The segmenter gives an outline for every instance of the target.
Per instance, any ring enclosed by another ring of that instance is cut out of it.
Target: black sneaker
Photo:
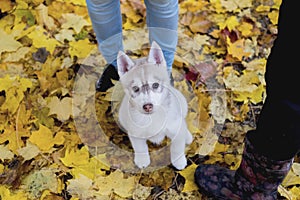
[[[120,77],[119,76],[117,70],[112,64],[108,64],[104,70],[100,78],[97,80],[96,85],[96,91],[101,92],[105,92],[110,88],[114,86],[114,83],[113,85],[112,80],[114,80],[118,81]]]

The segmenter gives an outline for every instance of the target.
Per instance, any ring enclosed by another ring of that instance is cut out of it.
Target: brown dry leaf
[[[202,82],[204,82],[208,79],[214,76],[215,75],[216,75],[217,70],[217,66],[218,64],[216,62],[212,61],[210,62],[205,62],[197,63],[194,67],[200,74],[201,77],[200,78]]]
[[[189,26],[192,32],[195,33],[207,33],[209,29],[212,25],[212,22],[208,20],[207,15],[204,13],[197,13],[193,18],[191,21]]]

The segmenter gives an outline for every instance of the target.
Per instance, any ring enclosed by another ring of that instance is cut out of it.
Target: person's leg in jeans
[[[168,71],[171,75],[172,66],[177,45],[178,37],[178,8],[179,10],[178,4],[178,0],[145,0],[145,3],[147,11],[147,26],[149,31],[149,35],[150,43],[152,43],[152,41],[156,41],[162,49],[165,58],[167,63]]]
[[[111,79],[117,80],[119,79],[116,68],[117,66],[116,61],[119,50],[123,50],[122,29],[122,18],[120,8],[120,0],[86,0],[87,7],[88,11],[96,37],[98,44],[99,49],[108,64],[99,80],[97,81],[96,85],[96,89],[102,92],[106,91],[109,87],[113,86]]]
[[[296,2],[291,0],[283,0],[280,10],[277,39],[275,41],[267,61],[266,71],[267,97],[260,114],[256,129],[247,133],[245,140],[245,145],[241,163],[236,172],[214,165],[199,165],[196,170],[195,175],[196,182],[202,192],[210,196],[220,199],[277,199],[277,189],[291,168],[294,156],[299,152],[300,146],[300,109],[299,78],[295,70],[299,65],[297,61],[297,51],[291,49],[292,46],[298,47],[300,43],[296,38],[297,29],[294,25],[298,18]]]

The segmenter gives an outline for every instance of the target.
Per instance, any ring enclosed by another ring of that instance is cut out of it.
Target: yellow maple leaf
[[[212,6],[213,6],[215,11],[218,13],[221,13],[226,12],[226,11],[222,5],[220,1],[221,0],[212,0],[210,1],[211,5]]]
[[[30,142],[38,146],[42,151],[46,152],[50,151],[55,144],[63,144],[64,140],[64,137],[62,132],[58,132],[54,137],[54,134],[50,129],[45,126],[41,124],[40,123],[39,130],[35,131],[33,131],[29,139]]]
[[[278,10],[279,9],[282,2],[282,0],[273,0],[273,4],[274,3],[272,7],[273,8]]]
[[[277,11],[272,10],[272,11],[268,13],[268,16],[272,24],[277,25],[278,22],[279,12]]]
[[[235,170],[239,167],[241,160],[241,156],[230,154],[226,154],[225,153],[224,158],[225,163],[229,165],[231,170]]]
[[[32,87],[32,81],[26,78],[21,78],[18,76],[14,76],[12,77],[7,74],[4,78],[0,78],[1,85],[0,86],[0,91],[5,91],[5,101],[2,105],[0,109],[7,110],[12,114],[14,114],[18,108],[20,103],[23,99],[24,97],[24,93],[27,89]]]
[[[282,183],[283,186],[286,187],[294,185],[300,184],[300,177],[297,175],[291,170],[290,170],[287,175],[284,179]]]
[[[15,38],[11,35],[7,34],[7,33],[0,29],[0,57],[3,52],[11,52],[15,51],[22,46],[22,44],[15,40]]]
[[[183,13],[187,13],[187,11],[192,12],[196,12],[200,10],[201,10],[201,11],[206,9],[205,7],[209,4],[208,2],[203,0],[199,1],[191,0],[185,0],[180,3],[180,12]]]
[[[82,149],[67,147],[67,148],[65,152],[65,156],[62,158],[60,158],[60,159],[64,165],[68,167],[72,167],[77,166],[84,165],[88,164],[89,160],[89,154],[88,147],[85,146],[81,148]]]
[[[243,102],[248,102],[249,100],[254,103],[256,104],[262,101],[263,101],[264,96],[265,92],[265,87],[262,83],[259,77],[261,76],[256,71],[252,71],[244,70],[242,75],[238,76],[236,73],[236,71],[231,68],[225,69],[227,68],[223,69],[227,72],[223,73],[226,74],[223,79],[224,83],[225,83],[226,87],[232,90],[234,94],[234,100]]]
[[[7,110],[12,114],[14,114],[18,108],[20,103],[23,99],[24,97],[24,93],[27,89],[32,87],[32,83],[30,79],[25,78],[21,78],[18,76],[12,76],[6,75],[5,77],[1,78],[0,79],[0,91],[5,91],[6,93],[5,102],[1,105],[1,109],[6,110]]]
[[[132,176],[128,178],[124,178],[124,174],[119,170],[117,170],[113,172],[108,176],[104,177],[100,176],[95,179],[95,185],[97,186],[98,192],[102,195],[109,195],[112,193],[114,193],[118,195],[123,198],[128,198],[132,196],[134,188],[135,188],[135,178],[136,177]]]
[[[300,198],[300,188],[295,186],[294,186],[288,191],[290,192],[292,197],[291,200],[299,200]],[[290,196],[286,196],[286,198],[290,198]]]
[[[241,33],[243,36],[248,37],[252,35],[253,33],[253,25],[249,23],[245,22],[242,22],[238,27],[238,29]]]
[[[86,0],[67,0],[69,1],[63,0],[57,0],[55,1],[64,2],[62,3],[70,2],[75,5],[84,6],[86,6]]]
[[[188,192],[195,191],[199,189],[195,182],[194,175],[196,169],[198,165],[197,165],[194,163],[193,163],[178,173],[180,174],[185,178],[185,182],[184,187],[182,191],[183,192]]]
[[[99,161],[97,158],[93,157],[90,159],[89,159],[87,163],[82,165],[78,165],[74,167],[71,171],[72,175],[74,175],[75,178],[79,178],[81,173],[83,175],[84,175],[89,178],[92,179],[99,175],[103,176],[106,175],[106,171],[104,170],[110,170],[110,167],[107,165]],[[106,155],[104,154],[103,154],[104,156]]]
[[[228,45],[227,49],[229,54],[238,59],[241,61],[244,57],[247,57],[252,54],[250,52],[246,52],[245,49],[244,43],[244,39],[240,39],[236,41],[233,43],[232,44],[229,37],[227,37],[227,45]]]
[[[262,85],[256,86],[256,90],[255,88],[252,92],[246,92],[248,91],[242,92],[234,92],[233,91],[234,95],[233,99],[240,102],[247,102],[249,101],[255,104],[257,104],[264,101],[265,95],[265,87]]]
[[[229,31],[231,31],[235,29],[239,24],[239,22],[236,16],[231,16],[229,17],[223,22],[218,23],[218,24],[221,30],[222,29],[223,29],[227,27]]]
[[[33,46],[37,47],[35,48],[40,48],[45,47],[50,53],[54,53],[53,52],[56,47],[56,46],[60,45],[60,42],[53,38],[49,35],[47,30],[40,26],[36,26],[34,31],[33,31],[27,35],[32,41],[33,42]]]
[[[10,126],[6,126],[3,133],[1,134],[0,135],[0,144],[5,143],[3,142],[9,141],[9,143],[7,145],[10,150],[14,153],[17,154],[17,150],[22,147],[24,146],[24,141],[23,143],[22,137],[28,137],[30,133],[21,131],[16,131],[14,126],[12,125]]]
[[[255,59],[249,62],[243,62],[243,64],[246,68],[246,69],[250,71],[250,70],[255,71],[259,73],[263,74],[265,73],[266,65],[267,61],[266,58],[259,58]]]
[[[4,185],[0,185],[0,195],[1,199],[10,200],[14,200],[18,199],[19,200],[26,200],[28,199],[25,193],[26,192],[24,192],[20,190],[16,192],[11,192],[8,187]]]
[[[68,44],[70,45],[69,52],[72,58],[75,56],[77,56],[79,58],[84,58],[88,57],[89,54],[91,54],[92,50],[96,48],[96,46],[89,41],[87,37],[86,39],[77,41],[72,41]]]
[[[258,12],[269,12],[270,10],[270,6],[264,5],[260,4],[262,5],[257,6],[257,8],[255,10]]]

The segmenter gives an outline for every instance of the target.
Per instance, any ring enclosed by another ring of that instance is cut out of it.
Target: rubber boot
[[[242,160],[239,168],[235,171],[215,165],[200,165],[196,168],[195,175],[195,180],[201,192],[209,197],[213,197],[214,199],[229,200],[277,200],[277,191],[278,187],[282,182],[291,168],[294,159],[292,159],[281,161],[272,160],[256,152],[249,140],[245,136],[244,149],[242,156]]]

